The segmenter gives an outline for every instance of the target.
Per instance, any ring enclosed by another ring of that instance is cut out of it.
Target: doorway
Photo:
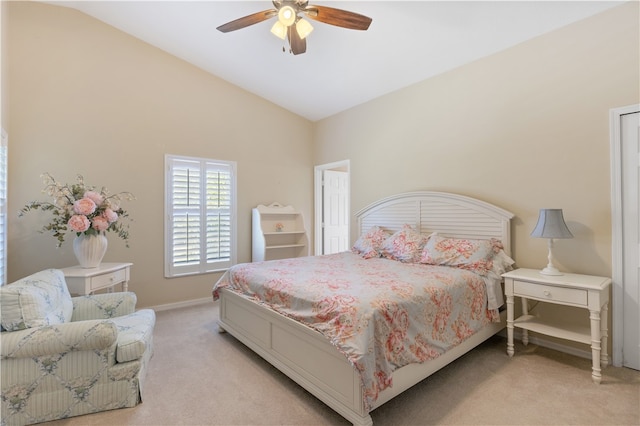
[[[612,328],[613,366],[626,366],[640,371],[640,295],[640,224],[639,220],[640,198],[640,104],[611,110],[612,212],[612,237],[613,289]]]
[[[314,250],[316,255],[330,254],[348,250],[349,246],[350,224],[350,160],[345,160],[337,162],[316,166],[314,178],[315,206]]]

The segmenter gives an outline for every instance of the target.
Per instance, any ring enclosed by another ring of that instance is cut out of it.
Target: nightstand
[[[559,276],[542,275],[539,270],[525,269],[518,269],[504,274],[507,306],[507,352],[510,357],[514,355],[513,333],[515,326],[522,329],[522,343],[528,345],[528,331],[587,344],[592,348],[592,378],[595,383],[601,383],[601,362],[604,367],[608,364],[607,345],[608,332],[607,324],[610,278],[566,273]],[[568,324],[555,323],[529,314],[527,299],[531,299],[549,303],[583,308],[589,310],[590,327]],[[521,297],[523,315],[514,320],[514,296]]]
[[[128,291],[128,284],[130,277],[130,268],[133,263],[102,263],[97,268],[83,268],[79,266],[64,268],[62,270],[65,276],[68,288],[70,293],[81,295],[86,295],[102,289],[107,289],[113,292],[113,287],[118,284],[122,283],[122,291]]]

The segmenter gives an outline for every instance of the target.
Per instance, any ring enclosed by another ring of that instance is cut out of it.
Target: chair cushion
[[[69,322],[72,316],[73,308],[71,297],[67,287],[63,272],[56,269],[48,269],[23,278],[13,283],[0,287],[0,324],[4,330],[11,331]]]
[[[114,322],[118,330],[116,357],[117,363],[126,362],[138,359],[142,357],[146,350],[152,350],[152,336],[155,323],[155,312],[150,309],[143,309],[131,314],[119,317],[111,318],[111,321]]]

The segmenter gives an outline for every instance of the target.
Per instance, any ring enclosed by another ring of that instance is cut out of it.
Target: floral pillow
[[[71,318],[73,309],[72,300],[67,288],[65,278],[62,271],[54,269],[48,269],[34,274],[7,285],[0,287],[0,314],[2,329],[11,331],[69,322]]]
[[[359,254],[365,259],[367,259],[381,256],[381,249],[383,242],[389,237],[389,233],[377,226],[373,226],[364,234],[360,236],[352,248],[352,252]]]
[[[416,263],[420,258],[421,253],[429,237],[421,234],[406,223],[402,229],[385,240],[382,246],[382,257],[407,263]]]
[[[496,239],[484,240],[462,239],[449,238],[438,236],[433,236],[426,244],[418,262],[427,264],[453,266],[470,270],[482,275],[486,276],[492,271],[495,256],[502,251],[503,247],[501,242]],[[501,256],[501,262],[504,262]]]
[[[493,265],[489,275],[493,278],[502,280],[502,274],[503,274],[514,269],[513,265],[515,264],[515,261],[511,258],[501,249],[493,258]]]

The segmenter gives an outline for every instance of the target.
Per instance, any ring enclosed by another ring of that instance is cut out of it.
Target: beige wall
[[[476,197],[514,212],[514,257],[520,267],[542,268],[546,264],[547,240],[530,238],[540,208],[561,208],[575,239],[557,241],[555,253],[560,270],[611,276],[611,226],[609,128],[609,109],[640,102],[638,2],[633,2],[430,79],[318,122],[315,131],[315,163],[325,163],[345,159],[351,159],[352,213],[379,198],[400,192],[419,190],[448,191]]]
[[[419,190],[449,191],[482,199],[514,213],[512,241],[513,255],[518,267],[543,268],[547,262],[547,240],[529,237],[541,208],[561,208],[575,239],[557,240],[554,253],[559,270],[611,277],[611,219],[609,109],[640,103],[639,2],[632,2],[375,100],[317,123],[314,133],[316,164],[351,158],[351,199],[352,213],[378,199],[395,193]],[[585,322],[588,311],[542,304],[535,309],[546,316]],[[584,350],[582,346],[565,341],[557,342]]]
[[[79,172],[89,183],[108,187],[112,192],[132,191],[138,199],[125,205],[132,218],[130,250],[113,234],[109,234],[109,248],[104,261],[130,261],[134,263],[130,290],[137,292],[140,306],[151,306],[208,297],[218,274],[168,280],[163,278],[163,213],[164,155],[168,153],[236,161],[238,166],[239,261],[250,261],[250,228],[251,208],[260,203],[278,202],[299,206],[309,219],[312,202],[312,124],[306,120],[202,71],[164,52],[74,10],[31,2],[9,2],[8,7],[8,131],[10,140],[8,266],[9,282],[44,268],[75,265],[70,241],[58,250],[53,237],[35,232],[45,223],[45,217],[36,213],[17,219],[17,212],[26,202],[43,198],[40,173],[49,172],[62,182],[71,182]],[[280,130],[286,126],[290,131],[283,135]]]
[[[131,289],[136,292],[143,307],[207,297],[218,274],[169,280],[163,278],[163,159],[165,153],[202,156],[239,162],[239,261],[250,261],[250,209],[257,204],[277,201],[302,207],[311,230],[313,165],[351,159],[352,213],[381,197],[400,192],[426,189],[456,192],[488,201],[514,212],[514,256],[519,266],[539,268],[546,264],[546,241],[529,237],[540,207],[562,207],[575,239],[558,241],[555,253],[561,269],[603,275],[611,274],[610,166],[609,161],[609,109],[639,102],[638,2],[628,4],[383,97],[314,124],[208,74],[134,38],[75,11],[36,3],[11,2],[8,6],[8,60],[9,112],[2,111],[10,139],[9,212],[16,212],[27,202],[41,197],[40,173],[47,171],[65,182],[81,172],[89,182],[135,193],[137,200],[126,205],[134,220],[130,250],[112,236],[105,261],[133,261]],[[9,280],[46,268],[75,264],[70,244],[56,251],[54,238],[35,232],[44,222],[37,214],[22,219],[9,215]],[[285,124],[293,131],[283,137],[278,130]]]

